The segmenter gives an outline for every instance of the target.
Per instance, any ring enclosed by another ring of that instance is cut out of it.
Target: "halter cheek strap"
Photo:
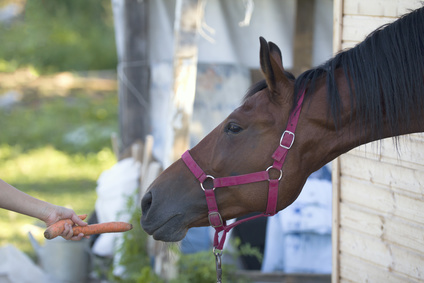
[[[303,92],[296,106],[289,116],[287,127],[281,136],[279,145],[271,157],[274,159],[273,165],[269,166],[266,170],[242,175],[217,178],[206,174],[191,156],[188,150],[182,155],[182,159],[195,177],[199,180],[201,188],[205,193],[206,200],[208,208],[208,218],[211,226],[215,229],[214,244],[215,249],[222,250],[226,238],[226,234],[234,227],[246,221],[265,216],[271,216],[276,214],[276,210],[278,198],[278,194],[279,182],[283,176],[282,168],[289,149],[292,147],[295,139],[295,133],[305,92]],[[269,181],[267,207],[264,213],[240,220],[228,225],[219,213],[215,195],[216,188],[247,184],[263,181]],[[272,168],[280,172],[280,176],[276,179],[271,179],[269,172]],[[209,177],[213,182],[213,188],[205,189],[204,184]],[[218,234],[224,231],[220,240]]]

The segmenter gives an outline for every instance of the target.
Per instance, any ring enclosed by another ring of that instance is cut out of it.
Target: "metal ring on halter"
[[[281,172],[280,173],[280,175],[278,179],[278,181],[280,181],[283,175],[282,169],[278,170]],[[269,170],[273,168],[275,169],[271,164],[271,166],[269,166],[266,170],[268,173],[269,176]],[[268,181],[271,181],[270,177],[269,179],[268,177]],[[277,170],[279,169],[277,169],[275,170]]]
[[[214,177],[210,175],[206,175],[206,176],[205,180],[201,183],[200,184],[202,190],[205,191],[205,189],[203,185],[203,183],[208,179],[206,178],[211,178],[212,180],[216,179]],[[215,190],[215,187],[213,187],[212,190]]]
[[[223,251],[218,249],[215,247],[213,247],[213,254],[216,255],[220,255],[218,256],[222,255]]]

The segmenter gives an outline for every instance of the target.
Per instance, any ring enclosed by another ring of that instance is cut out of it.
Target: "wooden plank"
[[[422,171],[408,168],[400,166],[368,159],[348,154],[346,154],[341,156],[341,166],[342,176],[344,175],[377,184],[399,189],[409,193],[415,194],[420,199],[424,194],[424,175]]]
[[[339,242],[340,241],[339,237],[340,221],[341,221],[339,208],[340,204],[341,197],[340,192],[341,185],[340,180],[340,159],[336,158],[332,164],[332,282],[338,282],[340,276],[339,275],[340,262],[339,261],[339,249],[340,251]]]
[[[383,222],[382,229],[383,227],[383,233],[382,238],[385,242],[390,243],[397,246],[406,248],[414,252],[419,254],[424,255],[424,225],[413,224],[410,222],[402,221],[404,220],[398,218],[388,219],[382,218]]]
[[[404,276],[396,274],[391,273],[386,269],[368,262],[362,260],[358,258],[345,253],[341,253],[340,258],[340,268],[341,282],[374,282],[397,283],[401,283],[408,282],[408,278]]]
[[[395,194],[396,208],[397,208],[395,214],[397,216],[414,221],[420,223],[424,223],[424,216],[422,212],[424,211],[424,202],[423,200],[411,198],[407,196],[399,194]]]
[[[414,252],[424,254],[424,225],[410,222],[400,218],[394,217],[387,217],[381,214],[371,212],[359,206],[351,205],[342,203],[340,206],[341,227],[350,229],[360,233],[380,239],[382,242],[406,248]]]
[[[363,145],[352,150],[348,153],[361,157],[387,163],[395,164],[424,172],[424,140],[421,139],[422,136],[414,135],[400,137],[397,146],[393,139],[384,139],[384,140]]]
[[[377,186],[369,182],[362,181],[352,178],[343,177],[341,180],[341,190],[340,195],[341,201],[346,203],[350,203],[363,206],[370,210],[380,213],[393,214],[396,207],[394,196],[393,192],[387,188],[383,186]]]
[[[381,241],[381,239],[362,234],[346,228],[342,228],[340,232],[341,236],[340,246],[341,248],[341,252],[355,257],[386,270],[391,274],[395,274],[413,279],[419,281],[424,279],[424,256],[421,254],[399,246]]]
[[[424,142],[424,133],[416,133],[408,135],[409,138],[413,140],[418,140],[422,142]]]
[[[340,181],[341,183],[341,188],[340,197],[342,202],[354,204],[361,206],[372,212],[378,213],[384,215],[385,217],[392,216],[399,217],[417,224],[424,224],[424,214],[420,212],[424,211],[424,201],[401,193],[404,191],[395,192],[383,186],[380,186],[362,181],[352,178],[342,177]]]
[[[410,11],[410,9],[416,9],[422,6],[419,0],[411,0],[407,1],[403,0],[381,0],[377,1],[363,0],[350,0],[348,1],[344,1],[344,8],[343,12],[347,15],[361,15],[365,16],[386,17],[392,17],[397,18]]]
[[[376,29],[383,25],[394,21],[396,18],[380,17],[372,17],[356,15],[355,16],[349,15],[343,15],[343,22],[342,41],[349,41],[360,42],[364,40],[366,36]]]
[[[349,205],[343,202],[340,206],[340,212],[341,226],[344,228],[348,228],[367,235],[375,237],[382,237],[384,232],[384,228],[385,220],[384,216],[379,215],[371,213],[362,209],[358,206]]]
[[[341,50],[342,50],[342,40],[343,18],[343,9],[344,1],[340,0],[334,0],[333,7],[333,53],[335,54]]]
[[[379,266],[387,270],[393,267],[394,264],[390,249],[386,244],[382,242],[377,238],[353,231],[346,228],[340,228],[340,247],[341,253],[346,253],[361,259],[365,261]]]
[[[332,235],[332,267],[331,282],[335,283],[340,281],[340,268],[339,253],[340,249],[339,244],[339,236],[340,218],[339,214],[340,196],[340,159],[336,158],[332,164]],[[335,54],[342,49],[342,39],[343,17],[343,0],[334,0],[333,7],[333,54]]]
[[[424,278],[424,255],[422,254],[411,252],[405,249],[396,246],[392,246],[391,249],[392,255],[394,259],[395,264],[393,268],[393,273],[397,273],[409,278],[411,280],[416,280],[416,282],[423,282]]]
[[[359,43],[356,41],[346,41],[346,40],[342,42],[341,46],[341,50],[347,50],[356,46]]]

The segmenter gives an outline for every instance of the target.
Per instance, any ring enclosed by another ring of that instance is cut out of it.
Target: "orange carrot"
[[[82,233],[86,236],[97,234],[106,233],[121,232],[125,232],[132,229],[132,224],[124,222],[107,222],[105,223],[95,224],[84,226],[76,226],[72,227],[73,235],[76,236]],[[58,236],[63,232],[64,228],[62,229],[57,229],[49,231],[47,229],[44,234],[46,239],[52,239]],[[55,222],[52,226],[56,224]]]
[[[71,225],[74,225],[74,222],[70,219],[66,219],[64,220],[60,220],[48,227],[44,233],[45,238],[48,239],[52,239],[56,237],[61,234],[64,231],[65,227],[65,223],[67,223]],[[86,219],[87,215],[88,214],[84,214],[82,215],[78,215],[78,217],[82,220]]]
[[[85,237],[86,236],[95,234],[110,233],[121,232],[125,232],[130,230],[133,228],[132,224],[124,222],[107,222],[103,223],[95,224],[84,226],[79,226],[73,227],[73,230],[74,236],[78,235],[79,233],[83,233]]]

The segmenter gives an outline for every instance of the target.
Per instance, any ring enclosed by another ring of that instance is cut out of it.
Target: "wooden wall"
[[[355,149],[337,158],[333,164],[333,267],[332,282],[424,282],[424,134],[414,134],[400,138],[400,147],[398,151],[391,138],[378,143],[368,144]],[[333,44],[335,52],[353,46],[364,39],[367,34],[382,25],[393,21],[410,10],[421,7],[420,1],[412,0],[389,0],[385,1],[369,0],[334,0],[334,37]]]

